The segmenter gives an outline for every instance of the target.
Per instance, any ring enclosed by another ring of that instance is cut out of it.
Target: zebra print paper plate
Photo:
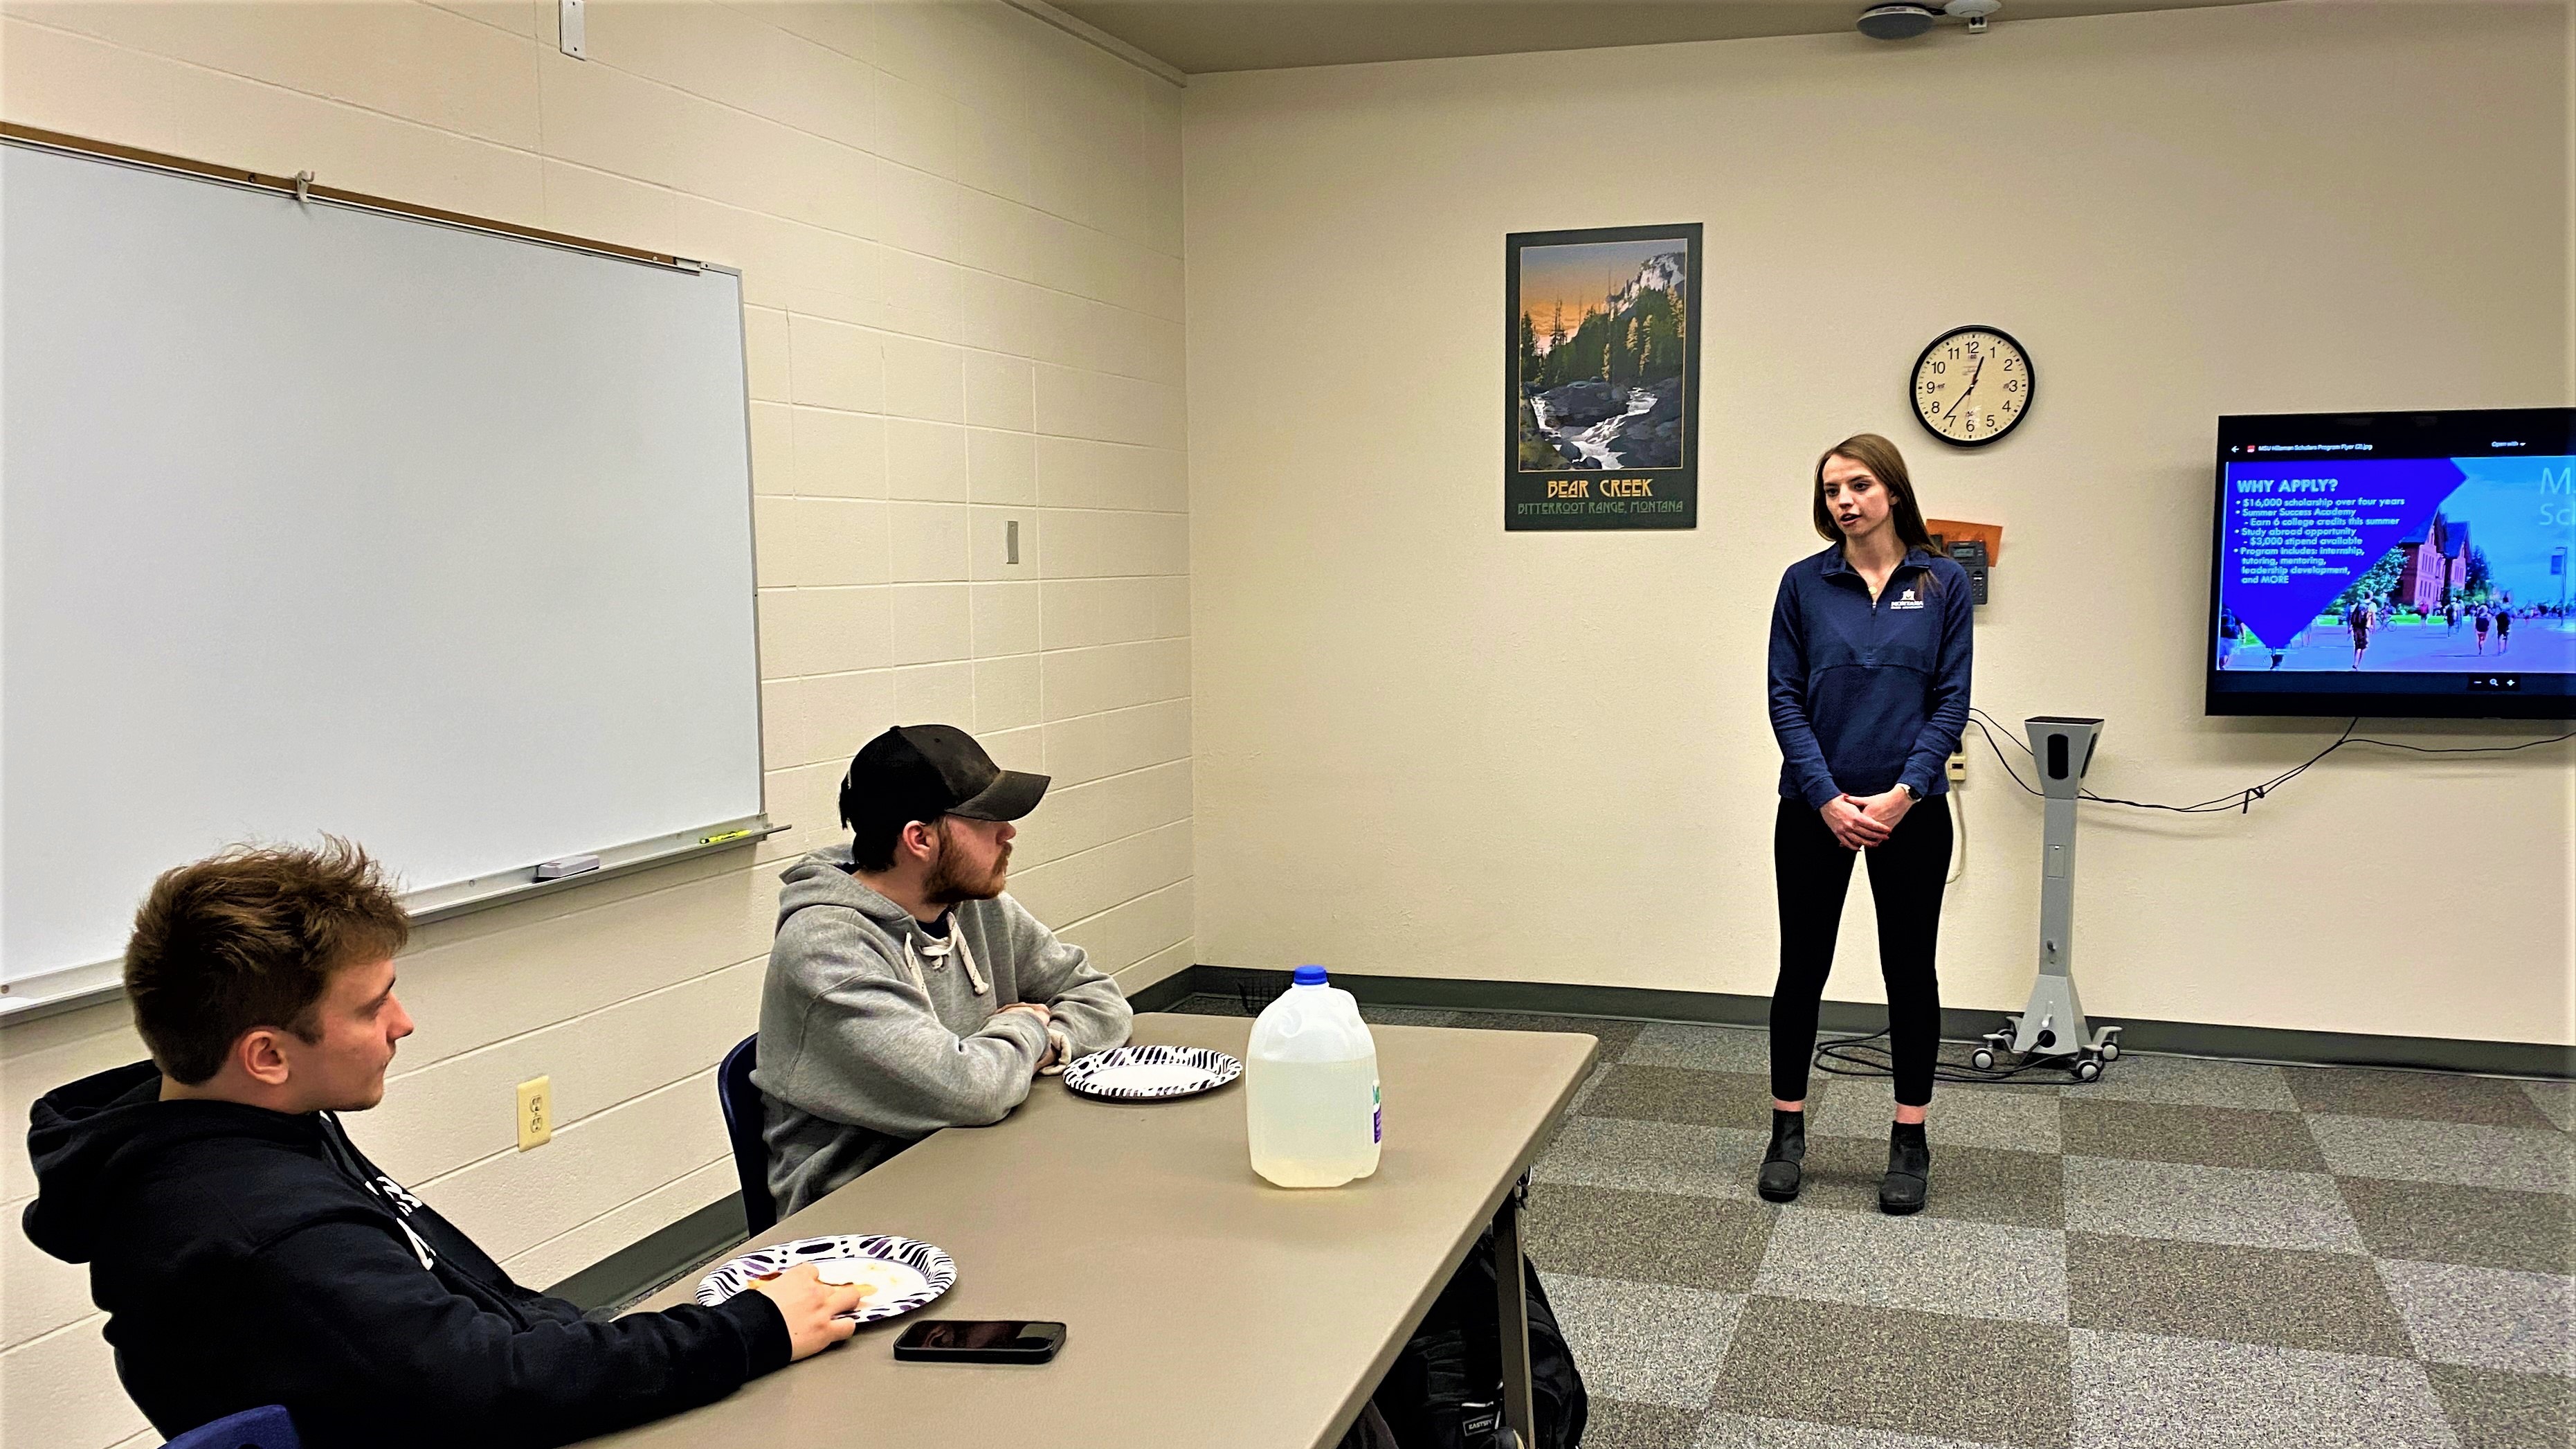
[[[900,1237],[835,1235],[799,1239],[743,1254],[713,1269],[698,1285],[695,1296],[700,1305],[715,1306],[745,1290],[754,1282],[777,1276],[800,1264],[813,1263],[824,1282],[861,1284],[864,1290],[859,1309],[845,1316],[864,1324],[901,1316],[936,1300],[954,1284],[957,1270],[949,1256],[936,1246]]]
[[[1079,1094],[1109,1100],[1154,1100],[1194,1095],[1218,1088],[1238,1078],[1244,1065],[1231,1055],[1209,1049],[1155,1045],[1112,1048],[1077,1060],[1062,1075],[1067,1088]]]

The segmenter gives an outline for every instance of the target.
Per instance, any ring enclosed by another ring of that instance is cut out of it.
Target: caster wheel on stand
[[[2101,1062],[2088,1057],[2078,1062],[2075,1068],[2075,1075],[2078,1081],[2089,1082],[2096,1080],[2101,1074],[2102,1068]]]
[[[2106,1063],[2117,1060],[2120,1054],[2120,1049],[2116,1041],[2111,1041],[2104,1044],[2100,1052],[2101,1060]]]
[[[1990,1048],[1980,1046],[1972,1051],[1970,1059],[1973,1066],[1979,1070],[1991,1070],[1995,1063],[1995,1056]]]

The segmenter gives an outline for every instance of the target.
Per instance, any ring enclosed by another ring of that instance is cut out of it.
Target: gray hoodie
[[[954,906],[946,940],[926,933],[908,911],[851,876],[847,845],[812,853],[784,872],[778,926],[764,987],[754,1079],[765,1099],[769,1186],[781,1214],[796,1211],[933,1131],[998,1122],[1025,1098],[1052,1038],[1061,1063],[1126,1041],[1133,1015],[1114,981],[1088,965],[1082,949],[1060,942],[1009,895]],[[1025,1012],[995,1013],[1019,1001],[1044,1004],[1053,1015],[1052,1027]]]

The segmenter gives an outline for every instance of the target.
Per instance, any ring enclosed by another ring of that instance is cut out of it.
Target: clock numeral
[[[1919,420],[1934,435],[1964,446],[1982,445],[1999,440],[2017,427],[2035,386],[2029,358],[2013,339],[1999,331],[1980,327],[1961,327],[1939,337],[1919,356],[1913,380]],[[1978,392],[1970,384],[1982,383],[1985,370],[1994,371],[2001,386]],[[1955,377],[1949,375],[1951,363],[1963,364],[1966,370]]]

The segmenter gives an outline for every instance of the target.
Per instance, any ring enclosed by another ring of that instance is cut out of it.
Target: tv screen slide
[[[2235,416],[2220,419],[2207,713],[2569,718],[2576,667],[2576,562],[2576,409]]]

